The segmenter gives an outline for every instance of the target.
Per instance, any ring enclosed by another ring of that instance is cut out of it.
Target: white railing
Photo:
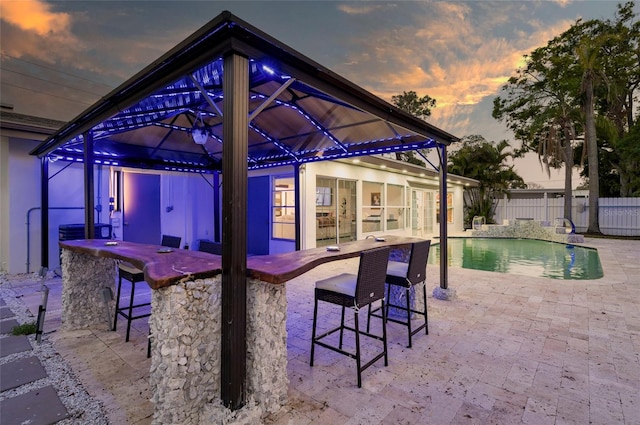
[[[599,225],[602,233],[608,235],[633,236],[640,236],[640,198],[599,198]],[[546,198],[534,199],[501,199],[496,210],[495,221],[499,224],[506,220],[514,220],[518,218],[531,218],[535,220],[552,222],[557,218],[564,218],[564,197]],[[571,218],[578,232],[586,232],[588,225],[588,198],[572,198],[572,214]]]

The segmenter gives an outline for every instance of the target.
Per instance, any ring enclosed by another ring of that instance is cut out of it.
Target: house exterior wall
[[[32,156],[28,153],[41,142],[42,136],[16,132],[8,132],[2,135],[0,151],[0,241],[0,270],[12,274],[32,272],[38,271],[42,264],[41,255],[41,162],[37,157]],[[84,223],[84,173],[82,164],[70,164],[63,161],[49,162],[49,230],[48,234],[49,246],[49,269],[57,269],[60,264],[58,243],[59,237],[59,225]],[[96,222],[108,223],[109,218],[108,209],[108,169],[96,167],[95,190],[96,197],[95,204],[97,208],[102,207],[102,211],[95,211]]]
[[[316,233],[315,198],[317,177],[329,177],[356,181],[357,201],[356,209],[357,213],[356,228],[358,238],[365,237],[369,234],[383,232],[367,232],[363,225],[362,218],[363,205],[369,205],[370,201],[364,199],[363,182],[374,182],[403,186],[407,188],[417,184],[423,189],[438,192],[440,187],[437,179],[428,177],[423,178],[404,174],[400,171],[390,171],[386,169],[376,169],[343,162],[327,161],[306,164],[304,170],[304,184],[301,188],[303,205],[307,206],[303,210],[304,219],[303,224],[303,248],[315,248]],[[463,217],[463,186],[455,183],[450,183],[447,191],[453,195],[453,222],[448,224],[448,232],[464,232]],[[406,236],[412,236],[411,221],[406,219],[404,228],[391,230],[384,230],[384,233]],[[437,211],[433,217],[433,236],[439,235],[439,227],[436,223]],[[411,204],[405,198],[405,205]]]
[[[13,274],[37,271],[41,265],[40,195],[41,191],[40,160],[28,154],[40,141],[3,135],[0,150],[0,270]],[[161,233],[181,236],[184,243],[195,249],[199,239],[214,240],[215,228],[213,209],[214,190],[213,176],[172,172],[161,172]],[[301,249],[316,247],[316,206],[315,202],[316,178],[320,176],[356,181],[357,198],[357,238],[369,235],[362,226],[363,182],[368,181],[410,187],[410,182],[428,190],[439,191],[438,182],[435,178],[420,178],[390,171],[373,169],[343,162],[328,161],[306,164],[300,167]],[[49,163],[49,269],[59,268],[59,225],[84,223],[84,172],[82,163],[73,164],[60,160]],[[114,224],[113,231],[117,239],[122,237],[122,222],[112,217],[109,210],[110,176],[113,169],[140,172],[146,171],[95,166],[96,223]],[[450,232],[463,231],[462,185],[449,184],[448,192],[453,194],[454,220],[447,226]],[[249,176],[293,176],[294,170],[291,166],[250,172]],[[295,250],[294,241],[270,239],[269,244],[270,254]],[[389,234],[411,235],[411,224],[408,219],[404,228],[384,231]],[[434,213],[433,236],[437,236],[440,227],[435,223]]]
[[[0,135],[0,272],[6,272],[9,268],[10,254],[9,245],[10,239],[8,235],[10,222],[9,199],[10,192],[9,179],[9,138],[4,135]]]
[[[183,244],[196,248],[197,241],[201,239],[213,240],[215,227],[213,210],[214,206],[213,195],[213,176],[172,172],[161,174],[161,226],[163,234],[181,236]]]

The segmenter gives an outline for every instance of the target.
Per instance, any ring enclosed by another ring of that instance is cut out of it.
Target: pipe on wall
[[[30,274],[30,215],[32,211],[37,210],[41,210],[41,207],[32,207],[27,211],[26,218],[26,242],[27,250],[26,248],[27,253],[26,258],[26,272]],[[48,210],[65,210],[84,209],[84,207],[49,207]]]

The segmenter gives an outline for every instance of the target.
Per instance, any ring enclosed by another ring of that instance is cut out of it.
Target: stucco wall
[[[38,145],[39,141],[8,137],[3,137],[2,178],[3,192],[0,209],[3,215],[0,221],[0,232],[3,243],[7,246],[2,252],[0,263],[6,271],[13,274],[37,271],[42,264],[41,257],[41,164],[39,158],[29,155],[29,152]],[[84,223],[84,180],[83,166],[79,163],[68,166],[69,162],[57,161],[49,163],[49,210],[49,269],[55,269],[60,266],[58,245],[60,224]],[[102,205],[102,213],[95,213],[95,219],[103,223],[109,223],[108,202],[108,169],[104,168],[100,174],[96,168],[95,186],[96,205]],[[71,207],[77,209],[53,209]],[[102,174],[101,180],[97,175]]]

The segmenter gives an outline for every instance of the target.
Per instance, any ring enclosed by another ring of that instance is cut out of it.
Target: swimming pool
[[[597,250],[583,247],[533,239],[479,238],[450,238],[447,240],[448,262],[449,266],[455,266],[464,268],[546,278],[579,280],[588,279],[598,279],[604,276]],[[440,246],[438,242],[432,246],[428,264],[439,264],[440,252]]]

